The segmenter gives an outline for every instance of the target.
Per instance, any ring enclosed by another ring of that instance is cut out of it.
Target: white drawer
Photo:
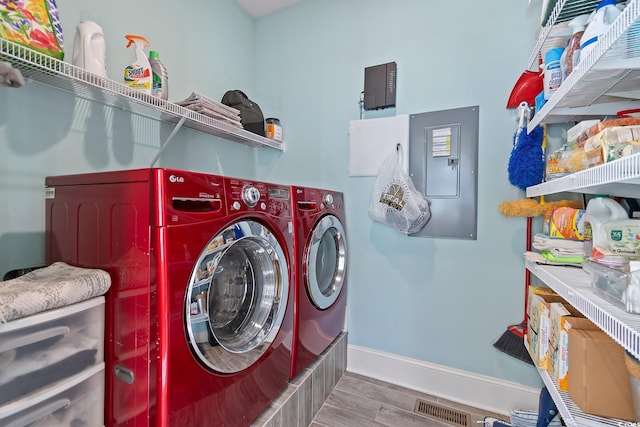
[[[0,405],[6,404],[47,386],[53,385],[104,361],[104,297],[98,297],[83,302],[33,315],[0,325]]]
[[[45,427],[66,427],[75,425],[89,427],[98,427],[104,425],[104,363],[100,363],[59,383],[39,390],[31,394],[4,406],[0,407],[0,424],[4,427],[40,426]]]

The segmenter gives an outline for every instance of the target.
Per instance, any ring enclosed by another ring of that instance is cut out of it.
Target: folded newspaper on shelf
[[[176,102],[176,104],[192,110],[207,116],[224,122],[237,127],[242,128],[240,117],[240,111],[236,109],[209,98],[195,91],[183,101]]]

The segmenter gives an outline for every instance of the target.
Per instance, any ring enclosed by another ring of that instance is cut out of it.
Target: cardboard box
[[[527,314],[527,340],[531,357],[535,365],[540,368],[550,370],[549,348],[549,338],[551,326],[550,315],[550,304],[554,302],[567,303],[564,299],[548,288],[543,288],[534,286],[530,286],[528,295]]]
[[[571,315],[570,309],[575,310],[569,305],[565,306],[562,302],[552,302],[549,306],[549,320],[550,324],[549,331],[549,356],[547,359],[546,367],[552,377],[555,370],[558,364],[558,355],[560,331],[559,326],[561,318]]]
[[[552,342],[552,356],[555,350],[555,360],[552,360],[553,366],[553,377],[557,385],[559,390],[568,391],[569,365],[568,336],[569,330],[573,328],[577,329],[600,330],[595,324],[588,319],[572,312],[570,315],[559,316],[554,323],[555,330],[552,334],[552,337],[555,337],[555,349]],[[568,311],[576,311],[572,307]]]
[[[569,396],[573,401],[583,412],[594,415],[631,421],[635,421],[635,414],[629,377],[624,360],[624,349],[602,331],[571,328],[569,332]]]

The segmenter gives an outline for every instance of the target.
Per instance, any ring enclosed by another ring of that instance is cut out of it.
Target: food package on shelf
[[[565,239],[581,241],[584,240],[584,219],[585,210],[568,207],[561,207],[553,209],[549,218],[549,237],[557,239]]]
[[[561,147],[550,154],[547,159],[546,166],[546,181],[550,181],[585,169],[584,163],[585,157],[585,151],[580,147],[571,148],[566,144]]]
[[[584,148],[585,153],[584,166],[587,168],[599,165],[631,155],[640,151],[640,125],[632,125],[628,126],[620,126],[606,127],[595,135],[590,137],[585,141]]]
[[[551,331],[550,310],[551,303],[560,302],[568,305],[564,299],[552,290],[548,288],[529,285],[527,305],[527,338],[528,349],[533,362],[538,368],[551,371],[550,346],[549,336]]]
[[[567,130],[567,145],[571,148],[582,147],[584,143],[588,137],[586,132],[601,121],[597,119],[593,119],[591,120],[585,120],[581,121],[574,126]]]
[[[636,126],[640,125],[640,117],[621,117],[621,118],[599,121],[589,128],[584,134],[587,139],[592,137],[598,134],[607,128],[613,127],[630,126]]]
[[[569,367],[568,336],[569,330],[573,328],[577,329],[600,330],[597,326],[571,306],[565,306],[569,311],[570,315],[562,315],[556,312],[554,318],[554,312],[551,313],[552,317],[552,326],[554,329],[552,336],[555,340],[551,345],[552,356],[556,356],[552,359],[553,369],[553,377],[560,391],[568,391],[569,383],[568,373]]]

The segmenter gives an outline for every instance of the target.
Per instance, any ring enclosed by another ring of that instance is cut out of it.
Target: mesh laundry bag
[[[396,151],[388,156],[380,166],[370,202],[368,213],[371,219],[393,228],[402,233],[409,235],[417,232],[424,227],[431,217],[429,202],[425,196],[416,190],[410,178],[404,169],[401,162],[402,156],[402,147],[398,145]]]

